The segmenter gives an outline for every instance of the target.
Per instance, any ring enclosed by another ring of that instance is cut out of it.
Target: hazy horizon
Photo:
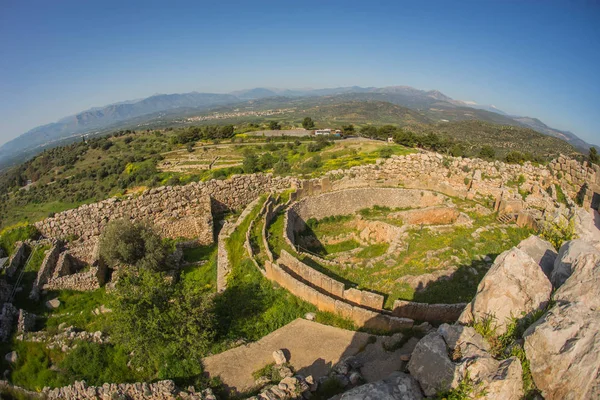
[[[259,87],[294,89],[301,88],[409,86],[423,90],[438,90],[454,99],[494,105],[509,114],[538,118],[551,127],[572,132],[588,142],[599,144],[596,98],[600,80],[596,71],[600,61],[600,26],[595,23],[600,15],[600,6],[595,4],[468,2],[449,4],[444,2],[369,4],[358,2],[305,2],[300,4],[224,2],[217,4],[198,2],[178,2],[171,6],[160,2],[83,4],[69,1],[53,4],[40,1],[35,3],[6,2],[0,5],[0,96],[0,145],[33,128],[91,108],[162,93],[206,92],[223,93]]]

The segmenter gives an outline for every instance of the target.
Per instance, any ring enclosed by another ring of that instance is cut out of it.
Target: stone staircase
[[[517,216],[516,214],[506,213],[498,215],[497,219],[500,223],[507,224],[513,223],[516,222]]]

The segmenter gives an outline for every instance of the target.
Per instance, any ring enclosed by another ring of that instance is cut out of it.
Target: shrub
[[[274,166],[274,172],[277,174],[284,174],[290,172],[291,168],[290,164],[286,161],[284,159],[280,159]]]
[[[390,148],[386,147],[379,150],[379,156],[382,158],[388,158],[392,156],[393,152],[394,151]]]
[[[169,269],[172,266],[167,262],[168,248],[154,231],[150,225],[123,220],[110,221],[100,239],[100,255],[109,265],[126,264],[148,269],[153,271],[157,271]]]
[[[246,173],[253,173],[258,171],[258,158],[255,154],[251,153],[247,153],[244,158],[242,167],[245,174]]]
[[[116,344],[123,346],[128,352],[133,352],[133,364],[147,373],[156,371],[158,378],[173,377],[196,376],[201,374],[201,358],[206,352],[214,336],[214,323],[211,300],[198,288],[174,284],[161,272],[154,272],[141,269],[136,272],[129,272],[118,281],[111,312],[112,338]]]

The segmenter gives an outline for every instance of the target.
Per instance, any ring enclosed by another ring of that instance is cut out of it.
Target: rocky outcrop
[[[442,324],[436,332],[429,333],[417,344],[407,368],[413,377],[417,380],[425,395],[432,396],[456,388],[461,381],[468,378],[472,387],[472,397],[477,398],[514,400],[521,399],[523,395],[522,368],[519,360],[515,356],[502,361],[495,360],[488,351],[490,345],[472,328],[459,325]]]
[[[566,242],[561,247],[557,258],[555,262],[551,280],[555,288],[559,288],[572,274],[572,264],[579,255],[584,254],[600,254],[600,251],[595,248],[592,244],[584,240],[579,239]]]
[[[545,307],[550,299],[552,287],[549,281],[536,261],[520,249],[514,248],[499,255],[493,265],[480,283],[474,298],[461,315],[458,321],[467,324],[493,316],[496,327],[496,333],[500,335],[506,331],[506,327],[511,318],[521,318]]]
[[[547,400],[569,399],[573,400],[596,399],[600,397],[600,311],[591,309],[582,303],[575,302],[555,306],[525,332],[525,349],[527,358],[530,363],[531,372],[535,383]]]
[[[440,333],[436,332],[432,332],[419,341],[412,354],[408,367],[411,374],[419,383],[423,391],[426,396],[432,396],[439,392],[445,391],[449,390],[457,385],[459,381],[459,377],[457,373],[457,366],[449,359],[446,343]]]
[[[423,397],[418,383],[412,376],[401,372],[394,372],[388,377],[380,381],[363,385],[353,389],[341,395],[340,400],[421,400]]]
[[[573,225],[575,236],[580,239],[588,242],[597,244],[600,243],[600,230],[596,226],[593,215],[592,214],[592,210],[588,211],[583,208],[577,207],[575,213],[573,217],[574,227]]]
[[[557,252],[551,243],[537,236],[533,235],[528,238],[520,242],[517,247],[518,248],[530,256],[533,260],[539,264],[546,276],[550,279],[554,266],[555,261],[557,257]]]
[[[149,384],[147,383],[106,384],[97,387],[93,386],[88,386],[85,381],[76,382],[72,385],[56,389],[44,388],[42,393],[46,396],[47,400],[70,399],[117,399],[124,398],[134,400],[173,400],[177,399],[188,400],[217,400],[210,388],[198,393],[191,391],[185,391],[178,389],[173,381],[169,380],[164,380]]]
[[[557,303],[579,302],[591,309],[600,310],[600,252],[592,252],[590,253],[583,253],[576,257],[571,264],[571,275],[566,281],[555,293],[553,298]]]
[[[600,398],[600,253],[588,243],[580,240],[564,243],[561,249],[553,275],[559,288],[555,293],[554,298],[557,304],[525,332],[525,349],[534,381],[546,399],[585,399]]]

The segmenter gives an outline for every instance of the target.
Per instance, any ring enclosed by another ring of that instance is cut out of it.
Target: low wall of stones
[[[451,196],[464,197],[477,193],[486,196],[498,197],[508,181],[517,181],[521,174],[526,178],[525,185],[531,185],[535,183],[547,185],[553,178],[548,168],[535,166],[527,162],[522,165],[514,164],[507,164],[499,161],[489,162],[483,160],[444,156],[436,153],[423,151],[418,153],[404,156],[393,156],[384,160],[379,160],[376,164],[353,167],[347,170],[329,171],[327,175],[331,182],[331,190],[338,190],[353,187],[371,186],[375,182],[380,186],[396,186],[400,184],[408,188],[428,189],[440,192]]]
[[[101,267],[90,267],[88,271],[81,272],[49,279],[48,282],[43,285],[43,290],[63,290],[86,291],[90,291],[98,289],[105,283],[106,269]]]
[[[80,237],[86,239],[99,235],[106,224],[112,220],[122,218],[138,220],[151,220],[164,237],[197,239],[200,244],[209,244],[213,242],[213,229],[212,212],[218,213],[227,210],[239,210],[262,194],[272,191],[286,189],[296,184],[296,179],[275,177],[269,174],[236,175],[226,180],[213,180],[205,182],[196,182],[183,186],[169,186],[150,189],[138,196],[122,200],[113,198],[97,203],[82,206],[78,208],[59,213],[35,224],[39,231],[47,237],[56,238]]]
[[[249,203],[234,223],[226,220],[218,236],[217,245],[217,291],[220,292],[224,291],[227,287],[227,278],[231,270],[231,266],[227,249],[227,243],[230,237],[237,228],[242,224],[245,219],[259,203],[260,198],[256,197],[253,201]]]
[[[46,388],[34,398],[44,398],[48,400],[69,399],[109,399],[162,400],[188,399],[191,400],[217,400],[211,390],[207,389],[201,392],[196,393],[178,389],[174,382],[170,380],[165,380],[152,383],[139,383],[105,384],[101,386],[88,386],[85,381],[78,381],[71,385],[54,389]]]
[[[37,301],[39,298],[40,291],[42,288],[54,274],[61,251],[62,243],[56,243],[47,251],[44,259],[41,265],[35,280],[32,286],[32,289],[29,296],[30,299]]]
[[[558,179],[562,186],[568,189],[574,194],[585,184],[592,185],[600,185],[600,166],[592,164],[586,161],[582,162],[561,155],[550,163],[549,167],[553,174]]]
[[[12,277],[18,268],[22,267],[26,260],[28,250],[28,246],[23,242],[17,242],[13,251],[9,259],[8,264],[6,268],[6,273],[8,277]]]
[[[468,303],[446,304],[430,304],[399,300],[394,301],[392,314],[397,317],[408,318],[418,321],[439,322],[452,323],[456,321]]]
[[[295,275],[314,288],[324,292],[335,298],[343,299],[353,304],[376,310],[383,310],[384,297],[378,294],[373,293],[352,288],[346,290],[344,284],[324,274],[305,264],[282,249],[280,257],[277,261],[278,266],[283,266],[288,269]]]
[[[267,261],[265,265],[266,275],[267,278],[276,282],[296,296],[314,305],[321,311],[330,312],[340,315],[351,320],[359,327],[388,332],[411,328],[413,325],[413,320],[405,318],[401,318],[381,313],[350,304],[342,300],[336,299],[326,294],[321,292],[297,279],[278,265],[274,263]]]

